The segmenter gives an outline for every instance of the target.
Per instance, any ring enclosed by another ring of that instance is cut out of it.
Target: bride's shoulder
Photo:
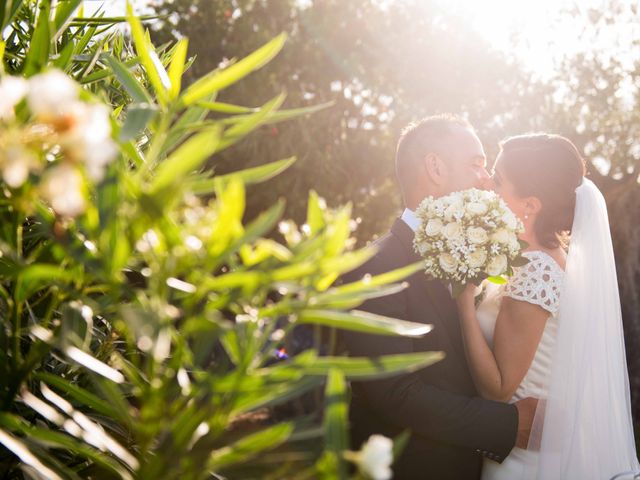
[[[538,305],[555,315],[559,307],[560,293],[564,272],[558,261],[548,253],[540,250],[523,252],[523,256],[529,260],[527,264],[514,269],[514,273],[505,286],[505,295],[515,299]]]

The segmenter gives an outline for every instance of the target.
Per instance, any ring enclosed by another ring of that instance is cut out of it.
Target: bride
[[[517,268],[507,284],[500,286],[485,282],[479,307],[474,306],[475,286],[470,285],[457,300],[468,363],[479,393],[487,399],[511,402],[530,396],[539,399],[528,449],[515,448],[502,464],[485,459],[482,478],[486,480],[519,479],[557,480],[589,479],[606,480],[619,473],[639,470],[634,441],[618,289],[606,207],[602,195],[592,182],[584,177],[584,163],[575,146],[568,139],[555,135],[539,134],[511,138],[504,142],[496,163],[493,187],[524,223],[525,231],[521,238],[529,245],[523,255],[530,261],[527,265]],[[561,234],[569,230],[572,238],[567,249]]]

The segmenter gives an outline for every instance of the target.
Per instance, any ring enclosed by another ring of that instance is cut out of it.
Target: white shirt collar
[[[412,210],[405,208],[401,218],[414,232],[419,228],[420,222],[418,218]]]

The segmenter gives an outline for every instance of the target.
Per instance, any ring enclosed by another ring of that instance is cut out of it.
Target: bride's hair
[[[509,138],[501,143],[501,156],[500,163],[508,179],[514,184],[517,194],[524,197],[529,196],[537,197],[543,203],[533,228],[539,241],[547,248],[554,248],[562,244],[562,236],[571,230],[573,221],[576,198],[575,190],[580,185],[585,174],[585,163],[578,150],[570,140],[559,135],[549,134],[531,134]]]

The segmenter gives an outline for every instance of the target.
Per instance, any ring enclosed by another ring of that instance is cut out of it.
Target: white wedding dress
[[[541,251],[532,251],[522,254],[529,260],[528,264],[515,270],[514,274],[505,285],[499,286],[489,282],[483,283],[484,297],[477,309],[477,316],[480,326],[489,345],[491,346],[501,299],[505,296],[537,305],[547,310],[550,314],[531,366],[509,403],[528,397],[543,399],[547,397],[547,391],[558,324],[558,312],[561,299],[560,294],[564,272],[551,256]],[[514,447],[509,456],[500,464],[488,459],[484,460],[482,480],[507,480],[535,478],[538,461],[537,452]]]
[[[531,365],[511,401],[527,397],[539,399],[527,450],[514,448],[502,464],[485,459],[482,479],[487,480],[604,480],[615,478],[633,478],[640,470],[635,444],[630,403],[630,391],[625,354],[623,327],[613,248],[605,199],[594,183],[585,178],[576,191],[576,206],[566,264],[564,272],[550,256],[540,251],[525,252],[531,262],[516,270],[506,285],[499,287],[488,283],[486,296],[479,306],[477,316],[487,340],[491,345],[501,299],[506,296],[540,306],[550,313],[542,337]]]

